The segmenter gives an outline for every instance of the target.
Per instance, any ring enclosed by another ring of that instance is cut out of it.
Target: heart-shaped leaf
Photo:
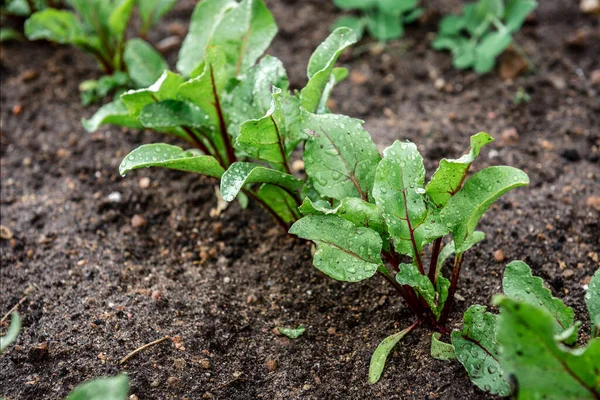
[[[354,282],[366,279],[374,275],[382,263],[380,255],[382,244],[380,236],[374,231],[368,228],[357,227],[351,222],[339,217],[330,215],[309,215],[296,222],[288,232],[301,238],[314,241],[318,247],[313,259],[314,266],[335,280]]]
[[[159,167],[202,174],[211,177],[220,178],[224,172],[223,168],[213,156],[205,155],[197,155],[190,151],[183,150],[179,147],[166,144],[150,144],[141,146],[130,153],[124,158],[119,167],[119,172],[123,176],[132,170],[143,168],[155,167]]]
[[[467,180],[462,189],[447,201],[446,205],[442,210],[441,215],[443,223],[452,230],[454,239],[456,253],[462,253],[473,244],[472,236],[476,226],[482,216],[493,203],[505,193],[512,189],[529,184],[529,177],[521,170],[506,166],[484,168]]]
[[[302,186],[303,182],[292,175],[288,174],[253,163],[243,162],[234,162],[223,175],[221,181],[221,195],[225,201],[231,202],[245,185],[256,183],[266,183],[278,186],[292,193],[297,190]]]
[[[562,345],[554,336],[558,333],[555,318],[544,308],[504,296],[498,296],[493,302],[501,308],[497,337],[501,347],[500,360],[506,375],[515,378],[518,399],[547,399],[551,400],[568,399],[600,399],[600,387],[599,383],[600,371],[600,339],[592,339],[587,347],[573,350]]]
[[[340,200],[346,197],[359,197],[368,202],[373,184],[374,172],[380,158],[378,151],[370,136],[362,127],[362,121],[344,116],[331,114],[319,115],[303,112],[301,124],[305,131],[310,135],[305,147],[304,157],[306,173],[313,180],[314,188],[323,196]]]
[[[485,391],[502,396],[510,395],[510,387],[499,361],[499,348],[496,338],[496,334],[499,316],[486,312],[486,306],[473,305],[464,313],[464,324],[461,332],[456,330],[452,332],[452,342],[458,359],[465,368],[472,382]]]
[[[560,299],[553,297],[551,291],[545,287],[543,280],[539,277],[533,276],[530,267],[525,263],[521,261],[513,261],[505,267],[503,282],[503,289],[504,293],[512,298],[537,306],[544,308],[554,317],[556,326],[556,331],[562,333],[573,325],[574,321],[574,312],[572,308],[566,306]],[[576,334],[567,342],[572,345],[576,340]]]

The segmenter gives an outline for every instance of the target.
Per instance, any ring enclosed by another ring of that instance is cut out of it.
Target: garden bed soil
[[[1,309],[3,314],[27,295],[19,309],[24,325],[17,342],[0,358],[0,395],[8,399],[59,399],[84,380],[127,372],[133,393],[140,399],[290,399],[372,399],[479,399],[492,398],[472,385],[460,363],[436,361],[429,356],[430,332],[419,327],[394,350],[379,384],[368,385],[367,372],[371,353],[382,339],[414,322],[394,291],[378,277],[356,284],[334,282],[311,266],[310,244],[285,235],[255,203],[243,211],[234,203],[217,218],[209,216],[216,204],[213,180],[159,169],[137,171],[122,179],[116,169],[125,154],[141,144],[166,140],[158,134],[107,127],[94,134],[85,133],[79,121],[95,111],[79,105],[78,83],[98,75],[94,62],[75,49],[37,42],[2,45],[1,61],[1,217],[15,237],[1,241]],[[432,51],[427,40],[441,14],[456,10],[457,2],[429,2],[439,12],[422,25],[409,27],[405,38],[381,52],[367,45],[361,55],[345,54],[341,61],[353,74],[333,93],[332,110],[367,120],[365,125],[381,148],[397,139],[415,141],[423,155],[430,175],[441,157],[457,157],[468,147],[469,136],[483,129],[499,139],[483,151],[476,167],[505,164],[526,170],[532,184],[509,193],[494,206],[479,225],[488,238],[467,254],[463,273],[450,327],[458,327],[465,308],[474,303],[489,304],[492,294],[500,292],[503,267],[511,259],[524,259],[575,312],[589,330],[583,299],[584,287],[597,267],[600,250],[600,112],[599,87],[591,76],[600,69],[599,20],[580,14],[575,1],[542,1],[534,19],[516,36],[537,66],[537,72],[506,82],[494,74],[483,76],[452,69],[449,55]],[[306,64],[313,49],[325,38],[337,12],[327,1],[271,1],[280,32],[268,52],[282,59],[296,88],[304,85]],[[185,30],[194,2],[182,0],[151,39],[156,41]],[[151,347],[119,366],[119,359],[137,347],[167,335],[178,339]],[[274,334],[275,326],[294,327],[301,323],[308,329],[297,341]],[[515,106],[512,99],[520,86],[531,95],[531,102]],[[579,32],[584,38],[582,46],[565,45],[565,39]],[[168,54],[173,63],[176,49]]]

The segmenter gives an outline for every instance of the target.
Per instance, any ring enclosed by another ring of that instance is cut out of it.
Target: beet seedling
[[[360,12],[361,16],[348,15],[342,16],[337,19],[334,24],[333,29],[340,27],[347,27],[353,29],[359,41],[364,34],[365,30],[372,36],[380,41],[385,41],[401,38],[404,34],[404,25],[415,21],[423,14],[424,10],[418,7],[418,0],[334,0],[335,5],[344,10],[356,10]]]
[[[13,312],[11,315],[11,322],[5,336],[0,337],[0,356],[6,348],[16,340],[20,331],[21,327],[21,320],[20,316],[18,312]]]
[[[314,266],[336,280],[354,282],[380,275],[394,287],[415,315],[416,321],[408,328],[385,339],[373,353],[368,380],[374,384],[380,378],[387,356],[396,343],[420,323],[443,332],[451,309],[465,252],[484,237],[475,230],[477,223],[489,207],[507,191],[528,184],[528,177],[523,171],[507,166],[488,167],[467,178],[467,173],[482,147],[494,140],[484,132],[472,136],[470,151],[457,160],[443,159],[429,182],[425,185],[425,170],[422,157],[413,143],[397,141],[385,150],[382,158],[359,120],[337,115],[315,115],[304,111],[301,125],[311,135],[306,143],[304,157],[306,172],[316,193],[305,199],[300,209],[304,216],[291,227],[290,233],[315,242],[317,249],[313,259]],[[443,263],[453,252],[455,256],[451,279],[446,279],[441,273]],[[442,250],[442,239],[451,233],[453,238]],[[428,260],[424,259],[423,250],[431,244],[431,254]]]
[[[206,0],[199,3],[194,10],[189,32],[180,51],[177,67],[181,74],[165,71],[155,83],[147,88],[126,92],[117,100],[102,107],[84,126],[91,132],[104,124],[151,129],[181,138],[195,148],[188,150],[166,144],[144,145],[128,154],[119,167],[122,175],[139,168],[162,167],[201,174],[221,180],[220,193],[227,202],[239,197],[243,202],[249,197],[255,200],[272,215],[285,230],[300,216],[298,207],[312,185],[291,174],[290,159],[292,153],[307,137],[300,127],[300,108],[317,113],[328,112],[327,101],[334,85],[347,76],[347,70],[333,67],[341,52],[357,40],[349,28],[336,29],[316,50],[308,63],[308,84],[298,93],[290,92],[287,75],[281,61],[267,55],[258,61],[277,32],[273,17],[261,0],[230,1]]]
[[[78,385],[67,397],[66,400],[125,400],[128,398],[129,388],[129,380],[126,374],[123,374],[112,377],[98,378]]]
[[[518,44],[513,39],[512,34],[520,29],[526,18],[537,6],[537,2],[533,0],[480,0],[476,3],[470,3],[464,6],[461,15],[449,15],[443,18],[440,24],[437,37],[432,43],[433,48],[440,50],[449,50],[453,55],[453,64],[455,68],[462,69],[473,68],[477,73],[484,74],[490,72],[494,67],[496,58],[512,44],[529,64],[531,70],[535,68]]]
[[[174,5],[175,1],[145,0],[74,0],[70,3],[75,11],[48,8],[34,13],[25,23],[25,33],[28,39],[33,40],[43,39],[62,44],[70,44],[94,56],[105,74],[113,78],[98,82],[95,87],[89,80],[83,87],[92,93],[82,94],[82,101],[86,103],[108,91],[114,90],[120,87],[145,87],[151,85],[168,66],[165,60],[151,45],[139,38],[127,40],[126,35],[134,7],[137,3],[142,21],[140,35],[145,35],[151,26]],[[126,72],[129,78],[123,83],[122,72]]]
[[[528,265],[521,261],[512,261],[505,269],[503,281],[504,295],[496,296],[493,301],[500,309],[500,316],[486,311],[486,307],[478,305],[471,306],[464,314],[464,326],[462,330],[456,330],[451,333],[452,345],[440,342],[438,336],[432,338],[432,355],[445,360],[456,358],[462,363],[473,382],[482,390],[503,396],[514,394],[517,399],[541,398],[548,399],[600,399],[600,270],[597,270],[589,285],[585,298],[591,321],[591,339],[585,348],[574,348],[581,323],[574,320],[574,311],[559,299],[555,298],[545,286],[541,278],[533,276]]]

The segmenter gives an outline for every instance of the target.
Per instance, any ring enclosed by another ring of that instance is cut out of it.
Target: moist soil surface
[[[1,59],[1,190],[2,223],[15,237],[1,241],[1,309],[3,314],[26,296],[19,308],[24,326],[15,344],[0,358],[1,395],[8,399],[59,399],[84,380],[127,372],[133,393],[140,399],[284,399],[295,398],[318,399],[480,399],[493,398],[472,385],[460,363],[438,361],[429,357],[430,333],[424,326],[415,330],[391,353],[382,380],[374,386],[367,383],[368,360],[380,340],[414,322],[412,316],[386,282],[377,278],[354,284],[335,282],[311,266],[311,245],[287,235],[254,203],[244,211],[235,203],[213,218],[215,181],[157,168],[119,177],[117,168],[125,153],[146,142],[172,141],[154,133],[107,127],[93,134],[86,133],[79,122],[96,110],[79,106],[78,83],[100,75],[91,59],[75,49],[38,42],[3,45]],[[494,73],[484,76],[452,69],[450,55],[433,51],[428,44],[440,15],[457,10],[458,2],[431,2],[426,22],[408,27],[406,36],[381,52],[368,38],[340,60],[353,74],[334,91],[331,110],[361,118],[381,149],[397,139],[416,142],[431,175],[441,157],[457,157],[468,147],[470,135],[485,130],[497,138],[481,155],[475,168],[507,164],[527,171],[532,184],[509,193],[493,206],[479,226],[488,237],[467,254],[458,292],[464,300],[456,302],[449,327],[459,327],[463,310],[473,303],[489,304],[493,294],[500,292],[503,266],[512,259],[524,259],[570,307],[589,333],[583,288],[597,267],[600,248],[600,107],[598,79],[600,44],[598,19],[581,14],[575,1],[541,1],[535,16],[516,37],[538,69],[508,82]],[[294,88],[305,84],[305,68],[311,52],[325,38],[337,12],[328,1],[270,1],[280,32],[268,52],[284,61]],[[156,43],[165,37],[184,34],[194,2],[182,0],[149,39]],[[304,324],[306,333],[294,341],[273,332],[276,326],[295,327]],[[141,352],[121,366],[119,360],[135,348],[168,335],[173,338]],[[512,99],[520,86],[532,97],[530,102],[515,106]],[[178,49],[171,49],[168,54],[172,66]],[[580,35],[574,43],[565,44],[571,35]]]

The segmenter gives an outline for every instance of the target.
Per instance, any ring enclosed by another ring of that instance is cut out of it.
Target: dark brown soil
[[[332,281],[310,265],[310,245],[282,234],[263,211],[254,205],[244,212],[234,203],[218,219],[208,216],[215,203],[212,181],[170,171],[146,170],[121,179],[116,169],[124,154],[142,143],[164,141],[158,134],[109,128],[94,134],[85,133],[78,120],[94,112],[79,105],[78,82],[98,75],[93,61],[74,49],[39,43],[3,45],[1,71],[1,204],[2,224],[12,230],[15,239],[1,241],[1,314],[27,295],[19,310],[25,322],[17,343],[0,358],[1,395],[8,399],[60,399],[82,380],[128,372],[132,391],[140,399],[284,399],[293,398],[480,399],[491,398],[472,385],[460,363],[437,361],[429,357],[430,333],[423,327],[410,334],[391,356],[380,384],[368,385],[366,377],[370,355],[380,340],[412,323],[412,317],[385,282],[375,278],[355,285]],[[494,73],[484,77],[452,69],[449,55],[431,50],[425,37],[435,30],[435,14],[427,23],[409,28],[406,38],[379,54],[346,55],[342,61],[355,74],[334,92],[335,111],[363,118],[376,141],[382,146],[401,138],[417,142],[431,174],[441,157],[456,157],[468,146],[468,136],[484,129],[499,139],[480,158],[478,167],[505,163],[526,170],[532,185],[510,193],[492,208],[480,226],[488,238],[468,254],[459,291],[465,301],[456,303],[452,325],[459,325],[461,312],[474,303],[488,304],[493,293],[499,293],[504,262],[495,262],[493,252],[501,249],[507,260],[525,259],[575,311],[588,330],[582,287],[598,266],[600,246],[598,199],[600,192],[600,89],[590,78],[600,67],[599,19],[580,14],[575,0],[541,1],[535,19],[516,36],[538,67],[537,72],[506,83]],[[327,1],[270,1],[281,31],[269,52],[282,59],[296,88],[303,84],[309,54],[327,34],[336,12]],[[182,1],[151,40],[157,41],[188,20],[193,1]],[[121,366],[118,360],[136,347],[167,335],[182,339],[178,346],[168,340],[139,354]],[[273,327],[306,325],[306,333],[295,341],[273,334]],[[563,40],[580,30],[587,35],[581,48],[568,47]],[[430,1],[430,7],[442,14],[456,9],[456,2]],[[517,106],[512,99],[520,86],[531,95],[531,102]],[[501,139],[503,131],[515,128],[519,139],[512,145]],[[130,221],[137,214],[148,222],[136,230]],[[138,183],[142,177],[149,177],[152,185],[144,190]],[[447,87],[437,91],[434,81],[443,78]],[[109,202],[110,193],[120,193],[121,201]]]

